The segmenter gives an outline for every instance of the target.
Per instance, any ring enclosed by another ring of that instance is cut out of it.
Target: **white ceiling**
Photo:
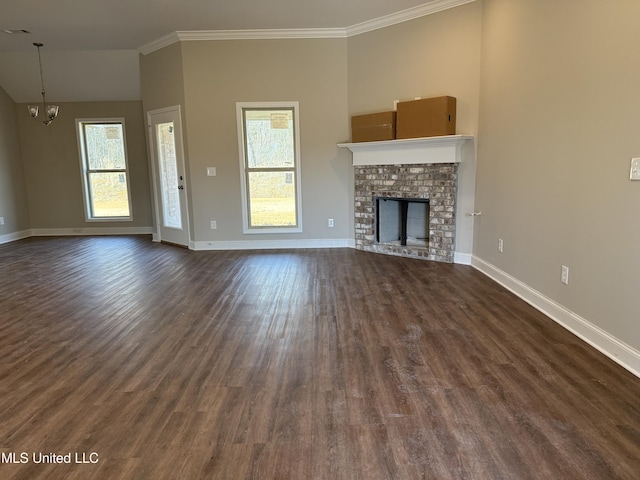
[[[175,31],[334,28],[345,28],[421,5],[435,3],[441,0],[101,0],[0,0],[0,30],[26,29],[32,33],[25,35],[0,34],[0,52],[8,52],[29,50],[34,42],[43,42],[48,49],[61,51],[76,50],[112,50],[135,49]]]
[[[41,50],[47,98],[50,102],[140,100],[140,80],[138,56],[178,40],[201,34],[206,38],[223,32],[232,36],[249,31],[257,36],[277,30],[287,32],[313,32],[314,36],[348,36],[460,5],[475,0],[0,0],[0,30],[29,30],[28,34],[9,34],[0,32],[0,85],[14,101],[20,103],[40,101],[40,82],[35,41],[45,45]]]

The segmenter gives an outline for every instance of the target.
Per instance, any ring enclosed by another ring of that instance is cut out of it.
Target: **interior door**
[[[153,161],[154,195],[156,218],[156,240],[188,247],[190,242],[184,162],[182,138],[180,107],[176,106],[148,112],[148,124]]]

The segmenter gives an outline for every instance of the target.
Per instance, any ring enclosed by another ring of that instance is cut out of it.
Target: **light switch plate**
[[[216,171],[216,167],[207,167],[207,176],[216,176],[217,172]]]
[[[640,180],[640,158],[632,158],[631,160],[630,179],[633,180]]]

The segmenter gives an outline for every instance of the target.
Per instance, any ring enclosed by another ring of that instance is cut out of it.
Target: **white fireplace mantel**
[[[350,149],[353,153],[353,166],[374,165],[420,164],[443,163],[460,163],[462,156],[462,147],[467,140],[472,140],[474,136],[464,135],[449,135],[445,136],[379,141],[352,143],[341,143],[336,146]]]

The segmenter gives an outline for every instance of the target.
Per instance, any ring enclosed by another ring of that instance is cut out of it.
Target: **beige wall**
[[[82,234],[82,229],[108,228],[127,229],[144,227],[148,229],[152,225],[148,167],[141,101],[126,102],[95,102],[61,103],[59,117],[46,127],[26,114],[26,104],[18,104],[18,111],[24,111],[25,115],[17,115],[30,214],[30,225],[32,229],[70,229]],[[75,118],[108,118],[125,117],[127,149],[131,185],[133,222],[87,222],[85,218]]]
[[[477,192],[476,207],[484,212],[476,229],[475,255],[500,269],[636,349],[640,349],[638,290],[640,283],[640,182],[629,181],[630,158],[640,156],[640,41],[640,2],[629,0],[611,2],[571,0],[560,2],[541,2],[537,0],[484,0]],[[559,282],[562,264],[570,267],[569,286]],[[498,237],[504,239],[504,253],[497,253]]]
[[[148,55],[140,55],[141,90],[145,125],[147,124],[147,112],[155,110],[175,106],[181,106],[181,121],[183,129],[183,145],[185,157],[185,167],[187,178],[187,185],[189,185],[188,145],[186,139],[186,124],[182,57],[182,43],[176,43]],[[190,188],[188,188],[189,198],[189,215],[191,219],[193,215]],[[153,216],[155,219],[155,200],[151,197]],[[151,166],[149,162],[150,182],[153,182]],[[148,152],[150,150],[148,134],[146,138]],[[150,191],[155,192],[153,184]],[[149,155],[148,162],[153,161]],[[189,236],[193,239],[193,231]]]
[[[184,80],[187,157],[190,173],[192,239],[198,242],[309,239],[340,239],[353,238],[349,214],[348,154],[335,146],[348,137],[347,88],[347,45],[344,39],[297,39],[289,40],[182,42]],[[236,116],[236,102],[299,101],[303,232],[295,234],[257,235],[243,235],[242,228],[239,158]],[[217,177],[206,177],[207,166],[217,167]],[[334,218],[335,228],[327,228],[327,218]],[[217,220],[217,230],[210,230],[210,220]]]
[[[29,213],[24,175],[17,123],[16,106],[12,100],[0,86],[0,216],[4,218],[4,225],[0,225],[0,243],[3,236],[13,235],[29,230]],[[28,116],[25,108],[24,114]]]
[[[152,110],[178,105],[184,106],[184,90],[182,56],[182,43],[176,43],[147,55],[140,55],[141,93],[145,112]]]
[[[476,136],[478,129],[478,116],[482,1],[476,2],[396,25],[348,38],[348,73],[349,116],[393,109],[394,100],[411,100],[418,96],[425,98],[446,95],[454,96],[457,100],[457,133]],[[474,210],[475,186],[475,155],[473,142],[466,147],[466,161],[459,166],[459,192],[457,218],[456,252],[470,255],[472,251],[473,231],[473,218],[466,215]]]

